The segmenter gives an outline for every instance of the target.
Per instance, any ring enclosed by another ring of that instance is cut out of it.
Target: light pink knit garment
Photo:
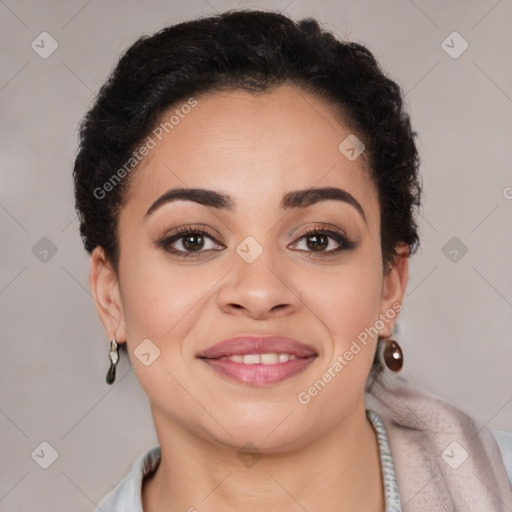
[[[497,444],[489,429],[448,402],[426,391],[420,389],[405,379],[385,371],[375,383],[371,392],[366,395],[367,407],[376,411],[381,417],[386,429],[397,480],[403,512],[512,512],[512,495],[505,467]]]

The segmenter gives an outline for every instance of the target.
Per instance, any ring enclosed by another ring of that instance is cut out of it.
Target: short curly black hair
[[[85,116],[80,129],[80,145],[74,168],[75,204],[80,223],[80,233],[86,250],[90,253],[98,246],[102,247],[114,268],[118,271],[119,247],[117,220],[132,176],[137,167],[134,152],[155,128],[170,108],[205,93],[238,89],[255,93],[269,91],[280,85],[293,85],[330,102],[342,121],[365,145],[364,160],[378,191],[381,216],[381,247],[384,272],[388,272],[399,244],[407,244],[411,256],[419,246],[418,228],[415,217],[415,208],[420,206],[419,158],[409,117],[405,111],[400,87],[382,71],[372,53],[360,43],[340,41],[311,18],[295,21],[280,13],[251,10],[234,10],[169,26],[153,35],[140,38],[124,54],[106,83],[102,87],[92,108]],[[373,382],[382,369],[377,352],[370,377]]]

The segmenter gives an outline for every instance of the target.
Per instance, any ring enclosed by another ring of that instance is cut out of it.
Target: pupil
[[[194,251],[195,250],[201,249],[201,248],[203,244],[203,239],[202,235],[198,234],[192,234],[194,235],[189,235],[184,238],[183,240],[183,244],[186,249]]]
[[[325,249],[328,245],[328,240],[326,235],[315,235],[308,237],[308,247],[313,250],[315,251],[319,251]]]

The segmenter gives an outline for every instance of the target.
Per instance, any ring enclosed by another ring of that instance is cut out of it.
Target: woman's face
[[[376,346],[376,329],[383,335],[391,334],[407,280],[407,258],[383,278],[378,192],[363,168],[363,158],[340,144],[351,134],[328,104],[306,92],[285,85],[269,93],[255,95],[239,91],[212,94],[196,98],[197,104],[167,132],[135,171],[119,221],[120,257],[117,277],[99,248],[92,255],[91,284],[106,331],[120,342],[127,340],[131,363],[151,405],[157,431],[180,430],[196,434],[203,439],[237,447],[250,442],[263,451],[291,449],[306,444],[364,409],[364,388]],[[307,359],[265,356],[259,364],[254,358],[207,361],[198,355],[223,340],[239,336],[283,335],[310,348]],[[207,193],[154,203],[165,194],[174,190],[201,189]]]

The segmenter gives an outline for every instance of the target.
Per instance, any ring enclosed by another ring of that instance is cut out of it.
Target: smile
[[[219,359],[224,360],[229,360],[237,363],[250,364],[262,364],[271,365],[288,362],[289,360],[293,360],[297,358],[297,356],[293,354],[281,353],[268,353],[264,354],[237,354],[230,356],[224,356]]]
[[[265,353],[263,354],[236,354],[229,356],[223,356],[215,359],[201,358],[202,361],[218,375],[229,380],[256,387],[263,387],[279,383],[302,372],[316,359],[316,355],[305,357],[299,357],[293,354],[281,353]]]

